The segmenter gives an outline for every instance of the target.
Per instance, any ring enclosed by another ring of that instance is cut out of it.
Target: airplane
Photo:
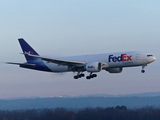
[[[98,76],[96,75],[98,74],[94,74],[100,72],[101,70],[105,70],[109,72],[110,73],[121,73],[124,67],[129,67],[142,66],[142,68],[141,72],[144,73],[145,71],[145,67],[149,64],[155,61],[157,59],[152,54],[138,51],[121,52],[113,53],[97,54],[87,55],[75,56],[56,58],[52,58],[40,56],[23,38],[19,38],[18,40],[22,49],[24,55],[27,61],[28,62],[23,63],[7,62],[7,64],[12,64],[19,65],[20,67],[29,69],[42,71],[59,73],[66,72],[77,72],[77,74],[72,78],[77,79],[85,76],[84,72],[86,71],[90,73],[89,74],[86,78],[86,79],[90,79]]]

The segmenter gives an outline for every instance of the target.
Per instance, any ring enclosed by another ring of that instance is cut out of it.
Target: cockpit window
[[[147,57],[153,57],[153,55],[147,55]]]

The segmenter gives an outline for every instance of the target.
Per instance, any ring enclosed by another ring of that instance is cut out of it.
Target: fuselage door
[[[140,59],[139,55],[140,56],[141,55],[137,54],[136,55],[136,61],[139,61]]]
[[[145,63],[146,59],[144,59],[144,56],[139,54],[136,54],[136,62],[137,64],[141,64]]]
[[[138,54],[136,54],[135,59],[135,63],[138,64],[141,62],[140,57],[140,55]]]

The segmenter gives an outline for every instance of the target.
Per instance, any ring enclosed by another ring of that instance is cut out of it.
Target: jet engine
[[[121,73],[123,69],[124,68],[109,68],[106,70],[110,73]]]
[[[97,62],[89,62],[91,63],[87,63],[85,67],[86,71],[89,72],[100,72],[102,68],[101,65],[101,63]]]

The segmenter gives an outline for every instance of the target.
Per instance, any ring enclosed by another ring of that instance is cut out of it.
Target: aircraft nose
[[[156,57],[153,57],[153,61],[157,60],[156,59]]]
[[[147,61],[150,63],[154,62],[156,59],[157,58],[153,56],[151,57],[147,57]]]

